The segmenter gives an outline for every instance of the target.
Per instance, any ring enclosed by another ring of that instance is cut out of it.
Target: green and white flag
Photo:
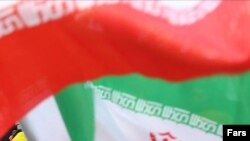
[[[39,141],[43,139],[52,140],[54,133],[59,133],[57,140],[61,138],[62,140],[67,141],[71,140],[76,141],[166,141],[194,141],[198,140],[209,141],[222,141],[222,124],[245,124],[250,122],[250,104],[247,100],[250,98],[249,91],[250,75],[246,74],[239,76],[217,76],[186,81],[184,82],[173,83],[157,79],[151,79],[135,74],[124,76],[115,76],[105,77],[92,82],[72,84],[60,92],[55,98],[55,103],[59,110],[59,118],[47,119],[33,120],[33,124],[39,122],[39,124],[46,123],[46,120],[50,122],[56,122],[48,124],[50,128],[57,124],[56,131],[48,132],[47,129],[41,129],[34,134],[42,134]],[[52,108],[48,108],[52,113],[41,112],[42,115],[56,115]],[[62,122],[59,120],[52,120],[61,118]],[[63,124],[63,129],[59,123]]]

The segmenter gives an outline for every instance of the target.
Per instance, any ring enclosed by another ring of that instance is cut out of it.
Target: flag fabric
[[[249,99],[250,95],[248,86],[250,78],[247,72],[250,67],[250,50],[249,33],[250,16],[249,11],[250,5],[248,1],[198,1],[178,3],[173,1],[122,1],[118,0],[106,1],[20,1],[0,11],[0,127],[1,136],[12,124],[26,115],[24,123],[40,118],[41,126],[50,128],[29,138],[49,140],[98,141],[139,141],[159,141],[163,140],[190,141],[196,140],[213,141],[222,141],[221,124],[243,124],[250,123]],[[58,129],[53,140],[48,130]],[[37,104],[49,97],[49,98],[27,115]],[[47,111],[44,117],[33,117],[38,115],[37,110],[40,114]],[[55,108],[42,108],[47,106]],[[38,128],[31,125],[33,129]]]
[[[72,140],[105,141],[162,141],[166,140],[175,141],[194,141],[198,140],[211,141],[222,141],[222,124],[250,124],[250,116],[249,87],[250,75],[246,74],[239,76],[232,77],[224,76],[216,76],[209,78],[205,78],[183,82],[173,83],[155,79],[147,78],[136,74],[119,77],[115,76],[102,78],[92,82],[74,84],[61,91],[56,97],[56,101]]]
[[[239,76],[223,76],[221,75],[182,82],[174,83],[156,79],[149,78],[136,74],[131,74],[124,76],[111,76],[102,78],[84,83],[76,83],[69,86],[62,90],[54,97],[50,97],[37,107],[32,110],[22,121],[24,128],[30,140],[40,141],[47,140],[79,141],[77,140],[98,141],[125,141],[129,140],[134,141],[157,141],[168,140],[179,141],[183,140],[188,141],[200,140],[209,141],[222,141],[222,124],[249,124],[250,120],[249,84],[250,78],[250,74],[243,74]],[[48,133],[47,129],[53,131]]]

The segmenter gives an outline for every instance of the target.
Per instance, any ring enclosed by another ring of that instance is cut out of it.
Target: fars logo
[[[194,23],[202,19],[210,13],[212,12],[221,4],[222,0],[203,0],[185,1],[181,1],[169,0],[171,1],[165,0],[156,0],[154,1],[144,1],[144,2],[140,7],[138,3],[139,2],[132,2],[133,7],[144,12],[149,14],[155,16],[162,18],[174,25],[180,25],[178,26],[185,25],[189,25]]]

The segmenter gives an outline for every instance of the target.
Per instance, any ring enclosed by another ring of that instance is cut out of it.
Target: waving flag
[[[227,123],[250,123],[249,98],[249,89],[247,85],[249,81],[250,55],[249,28],[250,20],[250,3],[246,1],[205,1],[199,0],[191,2],[159,1],[129,1],[115,0],[105,1],[101,0],[93,1],[42,1],[21,1],[2,9],[0,13],[0,133],[1,136],[13,123],[20,119],[43,100],[49,97],[46,101],[29,113],[23,122],[27,124],[31,120],[40,118],[38,125],[42,126],[51,132],[45,131],[30,137],[31,131],[27,132],[28,137],[40,140],[108,141],[113,140],[149,141],[174,140],[179,141],[183,140],[190,141],[196,140],[213,141],[221,140],[221,125]],[[37,125],[28,129],[39,130]],[[44,116],[35,117],[39,113],[44,113]]]

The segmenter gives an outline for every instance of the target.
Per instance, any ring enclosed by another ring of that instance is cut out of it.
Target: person
[[[22,132],[22,128],[20,124],[20,123],[17,122],[17,123],[10,128],[10,129],[0,141],[28,141],[23,131]]]
[[[9,140],[12,141],[28,141],[23,131],[19,129],[20,130],[18,130],[11,136],[10,136]]]

